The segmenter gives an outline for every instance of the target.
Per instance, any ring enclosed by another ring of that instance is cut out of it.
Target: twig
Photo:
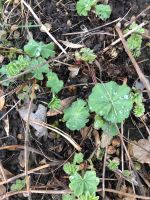
[[[115,190],[113,189],[105,188],[105,191],[111,193],[117,194],[127,197],[131,198],[135,198],[145,200],[150,200],[150,197],[149,197],[138,195],[131,194],[120,191]],[[35,190],[31,189],[30,191],[31,193],[42,194],[59,194],[61,195],[65,194],[69,194],[73,193],[69,190]],[[9,197],[19,194],[27,193],[27,191],[25,190],[21,191],[13,192],[9,192],[1,196],[1,200],[3,200]],[[102,190],[102,188],[101,188],[97,190],[97,192],[101,192]]]
[[[134,32],[139,28],[141,28],[147,24],[149,22],[144,22],[140,24],[138,25],[140,26],[133,28],[135,29],[133,29],[129,31],[125,34],[122,36],[125,38]],[[118,39],[111,43],[110,45],[103,49],[102,53],[104,53],[110,49],[112,47],[121,41],[121,38],[118,38]]]
[[[58,134],[65,138],[67,140],[79,151],[81,151],[81,147],[71,138],[71,136],[61,130],[50,125],[46,123],[42,122],[32,121],[31,119],[31,122],[38,125],[46,128],[53,131]]]
[[[30,151],[28,151],[29,139],[29,125],[30,117],[31,109],[34,97],[35,87],[35,80],[32,86],[31,98],[28,111],[27,116],[26,126],[25,135],[24,151],[24,155],[25,167],[26,180],[26,184],[28,192],[28,196],[30,196],[29,187],[30,189],[30,180],[28,176],[28,165],[29,155]]]
[[[47,29],[45,25],[43,25],[41,21],[30,6],[31,5],[29,5],[23,0],[20,1],[28,8],[35,19],[41,27],[42,31],[44,31],[46,34],[47,32],[47,34],[53,41],[62,51],[64,54],[68,54],[67,53],[65,50],[58,42],[54,37]]]
[[[0,185],[7,184],[11,182],[16,180],[17,179],[24,177],[26,175],[24,171],[23,173],[17,175],[13,177],[6,180],[0,182]],[[51,164],[46,164],[41,166],[40,166],[36,168],[32,169],[28,171],[28,175],[36,172],[43,169],[47,168],[51,166]]]
[[[139,78],[147,90],[148,95],[150,98],[150,84],[149,82],[145,77],[136,61],[128,47],[127,43],[124,38],[123,34],[121,30],[117,25],[116,27],[116,31],[117,31],[121,41],[122,41],[124,48],[130,59],[139,77]]]

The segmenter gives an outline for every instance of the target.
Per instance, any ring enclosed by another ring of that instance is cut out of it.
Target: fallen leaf
[[[35,121],[40,123],[42,122],[46,122],[46,116],[47,108],[41,104],[39,104],[37,109],[35,113],[31,112],[30,115],[30,120],[29,124],[36,130],[35,135],[38,137],[46,136],[48,133],[47,128],[41,126],[33,123],[32,121]],[[27,121],[28,115],[28,110],[29,105],[26,105],[22,107],[23,108],[18,109],[18,111],[21,117],[24,121]]]
[[[0,110],[2,110],[4,106],[5,102],[5,97],[3,96],[4,94],[3,90],[0,89]]]
[[[133,147],[132,152],[133,150],[133,157],[137,159],[140,163],[145,163],[150,164],[150,142],[148,140],[144,139],[140,139],[137,144],[136,146],[134,143]]]
[[[61,40],[59,41],[67,47],[74,49],[76,49],[84,47],[84,45],[72,43],[68,41],[63,41]]]
[[[107,134],[103,133],[101,137],[101,146],[100,144],[101,148],[104,148],[111,144],[112,136],[111,136]]]
[[[68,67],[68,69],[70,72],[70,74],[69,74],[71,78],[73,78],[77,76],[79,72],[80,68],[76,67]]]
[[[73,102],[76,97],[77,96],[72,96],[74,97],[69,97],[62,100],[61,101],[61,106],[59,110],[55,110],[51,109],[47,112],[47,116],[54,116],[60,114],[64,111],[65,108],[69,107],[72,102]]]

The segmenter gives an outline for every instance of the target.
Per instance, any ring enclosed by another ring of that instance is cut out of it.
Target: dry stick
[[[11,182],[16,180],[17,179],[24,177],[26,175],[24,171],[23,173],[17,175],[13,177],[8,179],[5,181],[5,180],[0,182],[0,185],[7,184]],[[51,166],[51,164],[46,164],[41,166],[40,166],[36,168],[32,169],[28,171],[28,175],[36,172],[43,169],[47,168]]]
[[[133,29],[129,31],[125,34],[122,36],[125,38],[134,32],[137,32],[135,31],[139,28],[141,28],[147,24],[149,22],[145,22],[141,23],[138,27],[136,27]],[[111,43],[110,45],[103,49],[102,53],[104,53],[110,49],[111,47],[115,45],[121,41],[121,38],[118,38],[118,39]]]
[[[27,116],[26,126],[25,135],[24,151],[24,157],[25,165],[25,169],[26,181],[27,189],[30,188],[29,185],[30,183],[28,175],[28,165],[29,155],[30,151],[28,151],[29,139],[29,125],[31,110],[32,105],[34,97],[35,85],[35,80],[32,86],[32,89],[31,98],[28,111]],[[28,191],[28,195],[30,199],[30,194]]]
[[[105,195],[105,178],[106,166],[107,154],[108,150],[108,146],[107,144],[105,151],[104,159],[103,166],[102,180],[102,196],[104,199]]]
[[[117,31],[121,41],[122,41],[124,48],[130,59],[138,75],[140,80],[143,84],[147,90],[148,95],[150,98],[150,81],[149,83],[148,79],[146,79],[140,68],[132,54],[128,47],[127,43],[124,38],[123,34],[121,30],[117,25],[116,27],[116,31]]]
[[[147,197],[139,195],[135,195],[127,193],[126,193],[119,191],[113,189],[105,188],[106,193],[107,192],[116,194],[131,198],[133,198],[145,200],[150,200],[150,197]],[[31,189],[30,191],[31,193],[42,194],[59,194],[61,195],[65,194],[69,194],[73,193],[69,190],[35,190]],[[19,194],[27,193],[27,192],[25,189],[24,191],[10,192],[7,193],[1,196],[1,200],[3,200],[9,197]],[[103,189],[102,190],[101,188],[97,190],[97,192],[101,192]]]
[[[20,1],[29,9],[29,10],[37,22],[41,27],[42,31],[44,31],[46,34],[47,32],[47,34],[53,41],[62,51],[64,54],[68,54],[67,53],[65,50],[58,42],[51,33],[47,30],[46,26],[42,24],[42,23],[38,17],[30,6],[31,5],[29,5],[23,0]]]
[[[30,119],[31,122],[38,125],[46,128],[50,130],[55,132],[56,133],[60,135],[70,142],[74,147],[75,148],[79,151],[81,151],[81,147],[70,137],[71,136],[61,130],[52,126],[48,124],[43,122],[39,122],[31,120]]]

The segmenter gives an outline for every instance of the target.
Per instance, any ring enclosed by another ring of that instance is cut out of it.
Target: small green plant
[[[140,117],[144,114],[145,110],[143,102],[143,97],[141,92],[134,88],[133,87],[131,95],[134,106],[133,110],[134,114],[136,117]]]
[[[51,71],[50,70],[47,74],[47,76],[48,80],[46,85],[48,86],[46,87],[50,87],[53,93],[58,93],[63,87],[63,81],[58,78],[57,74]]]
[[[52,97],[52,98],[49,104],[48,103],[48,107],[52,109],[53,110],[58,110],[61,106],[61,100],[56,97],[54,93]]]
[[[102,4],[98,4],[100,5],[96,5],[95,9],[96,7],[96,15],[101,19],[104,21],[110,18],[110,17],[112,10],[110,6],[108,5]]]
[[[79,130],[85,126],[85,125],[88,121],[89,114],[89,110],[87,104],[84,100],[79,99],[73,103],[72,104],[70,107],[64,110],[64,114],[63,121],[66,122],[66,126],[71,130]]]
[[[79,172],[79,164],[83,162],[83,154],[81,153],[78,154],[75,154],[73,161],[73,163],[66,163],[63,168],[66,173],[69,174],[69,178],[70,182],[69,186],[72,191],[73,191],[73,195],[65,195],[63,196],[63,200],[72,200],[77,199],[74,197],[78,197],[78,199],[89,200],[96,200],[99,198],[95,196],[95,195],[97,188],[98,183],[99,185],[99,179],[96,175],[95,171],[89,170],[84,172],[83,170],[81,176]]]
[[[29,56],[30,57],[37,57],[41,56],[46,59],[50,57],[54,57],[55,55],[54,47],[53,43],[45,44],[42,42],[38,42],[32,39],[30,39],[28,43],[24,46],[24,50]]]
[[[77,51],[75,52],[75,56],[76,60],[77,60],[81,61],[79,60],[84,61],[89,63],[93,63],[96,58],[96,55],[92,52],[94,51],[88,48],[82,48],[79,52]]]
[[[87,16],[88,14],[88,13],[96,3],[96,0],[79,0],[76,5],[76,9],[78,14],[81,16]]]
[[[135,57],[139,57],[141,54],[142,37],[140,34],[140,33],[144,33],[144,29],[143,28],[139,28],[138,24],[136,24],[135,22],[131,24],[128,29],[125,30],[125,34],[126,33],[131,30],[136,29],[130,36],[127,40],[127,43],[129,48]]]
[[[117,170],[120,164],[118,160],[112,159],[114,160],[108,160],[107,167],[112,171],[113,171]]]
[[[112,81],[109,81],[111,82],[100,84],[96,84],[96,85],[93,89],[91,94],[89,97],[88,102],[90,110],[93,112],[93,111],[100,116],[101,116],[107,121],[113,123],[121,123],[124,119],[128,118],[133,105],[132,100],[130,96],[130,89],[126,84],[122,85],[118,85],[118,84]]]
[[[10,77],[16,76],[17,75],[23,71],[26,70],[34,68],[32,69],[30,73],[32,74],[35,79],[39,80],[43,80],[44,78],[44,74],[46,75],[48,79],[47,83],[47,87],[51,88],[51,90],[53,93],[57,93],[62,89],[63,85],[63,81],[59,80],[59,79],[56,73],[52,72],[53,71],[49,69],[50,65],[46,63],[46,60],[47,58],[55,56],[54,46],[52,43],[46,44],[45,44],[42,42],[38,42],[32,39],[30,39],[28,43],[24,46],[24,54],[27,54],[24,56],[22,55],[18,56],[18,59],[12,61],[6,65],[1,67],[0,72],[3,76]],[[35,66],[37,66],[40,65],[39,67],[35,68]]]
[[[24,188],[25,188],[26,183],[24,178],[23,180],[18,179],[18,181],[17,179],[15,183],[11,185],[10,189],[12,190],[10,191],[20,191]]]
[[[78,15],[83,16],[88,16],[88,12],[93,8],[94,9],[96,14],[100,19],[104,21],[108,19],[110,17],[112,10],[110,6],[105,4],[97,4],[97,0],[79,0],[76,5],[76,8]]]

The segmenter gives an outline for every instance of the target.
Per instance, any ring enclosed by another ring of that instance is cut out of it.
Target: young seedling
[[[136,24],[135,22],[131,24],[128,29],[125,30],[125,33],[127,33],[127,32],[136,28],[137,28],[135,32],[133,32],[127,40],[128,47],[131,51],[135,57],[139,57],[141,54],[142,37],[140,34],[140,33],[144,33],[144,29],[143,28],[139,28],[138,24]]]
[[[10,191],[20,191],[24,188],[25,188],[26,183],[24,178],[23,180],[17,179],[19,180],[15,180],[17,181],[13,184],[12,184],[10,189],[12,190]]]
[[[69,186],[73,193],[72,195],[63,195],[63,200],[75,200],[76,198],[86,200],[96,200],[99,198],[95,196],[95,195],[97,188],[98,183],[99,185],[99,179],[96,175],[95,171],[89,170],[84,172],[83,170],[81,176],[79,172],[79,164],[83,162],[83,154],[81,153],[77,154],[75,154],[73,161],[73,163],[66,163],[63,168],[66,173],[69,174],[69,178],[70,182]]]
[[[103,4],[97,4],[97,0],[79,0],[76,5],[76,8],[78,15],[83,16],[88,16],[89,11],[92,10],[92,7],[94,11],[95,10],[96,15],[102,20],[104,21],[108,19],[110,17],[112,10],[110,6],[111,5]]]
[[[97,56],[92,52],[94,51],[88,48],[83,48],[78,52],[77,50],[75,53],[75,57],[77,61],[82,61],[90,63],[90,64],[93,63]]]

